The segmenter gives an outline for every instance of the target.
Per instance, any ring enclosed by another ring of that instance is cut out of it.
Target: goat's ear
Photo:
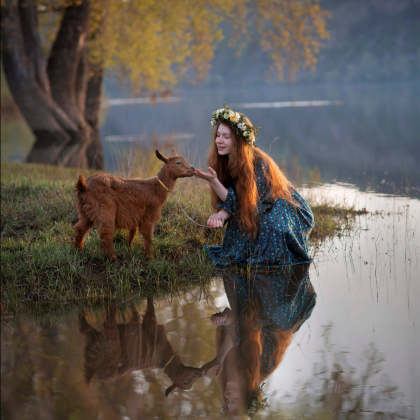
[[[166,389],[165,393],[165,397],[167,397],[176,387],[175,383],[174,385],[173,383],[171,386]]]
[[[162,155],[161,154],[158,150],[154,151],[156,152],[156,156],[157,158],[165,163],[168,163],[168,159],[166,158]]]
[[[177,156],[177,152],[176,152],[175,148],[172,148],[171,151],[171,156],[173,157]]]

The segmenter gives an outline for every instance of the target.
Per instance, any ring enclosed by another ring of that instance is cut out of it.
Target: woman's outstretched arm
[[[195,170],[194,175],[199,178],[203,179],[209,182],[211,186],[216,193],[223,202],[226,201],[227,195],[228,195],[228,191],[218,179],[217,176],[216,172],[210,167],[208,168],[209,172],[208,173],[199,170]]]
[[[201,371],[203,375],[207,375],[211,371],[216,368],[216,376],[219,376],[223,368],[224,359],[231,349],[234,347],[232,337],[228,334],[226,334],[223,342],[215,358],[201,367]]]
[[[218,179],[215,171],[209,166],[209,172],[207,173],[199,170],[195,170],[194,175],[199,178],[206,180],[211,186],[216,193],[223,202],[226,201],[228,195],[228,191]],[[208,228],[222,228],[224,224],[224,221],[231,217],[230,213],[223,209],[221,209],[218,213],[213,215],[208,219],[207,224]]]

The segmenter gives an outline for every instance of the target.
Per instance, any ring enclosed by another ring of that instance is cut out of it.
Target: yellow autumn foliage
[[[295,73],[301,68],[309,68],[314,72],[317,60],[316,55],[322,46],[321,40],[329,39],[329,34],[326,23],[327,19],[332,17],[330,12],[322,10],[319,5],[319,0],[257,0],[256,4],[257,10],[257,22],[260,35],[260,44],[264,51],[268,51],[273,62],[273,67],[276,71],[278,77],[283,81],[285,68],[287,69],[289,80],[293,81]]]
[[[314,69],[316,65],[316,56],[322,46],[322,41],[329,37],[326,20],[332,15],[320,8],[318,0],[179,0],[93,0],[90,22],[89,59],[93,66],[103,66],[119,76],[121,80],[128,82],[136,94],[142,89],[150,91],[161,91],[172,88],[184,75],[187,69],[192,69],[193,81],[200,81],[205,79],[214,57],[216,47],[225,38],[220,25],[224,22],[231,27],[231,35],[227,43],[239,53],[242,47],[254,37],[258,35],[261,48],[267,51],[273,63],[272,68],[282,80],[286,70],[290,81],[301,67]],[[57,28],[57,22],[43,15],[39,21],[44,27],[44,37],[48,35],[48,29]],[[50,5],[66,7],[73,3],[63,0],[51,0]],[[249,31],[256,26],[259,31]]]

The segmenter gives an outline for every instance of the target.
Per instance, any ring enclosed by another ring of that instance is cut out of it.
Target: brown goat
[[[75,186],[77,193],[77,209],[79,216],[79,220],[74,227],[74,248],[83,248],[85,235],[95,224],[99,231],[102,247],[106,256],[116,261],[113,243],[115,229],[128,229],[127,243],[130,248],[138,229],[143,236],[146,255],[151,258],[151,244],[155,222],[160,221],[162,208],[168,196],[169,192],[173,190],[177,179],[183,177],[191,177],[195,169],[181,156],[177,156],[175,149],[171,149],[171,158],[163,157],[157,149],[156,157],[165,163],[155,177],[147,179],[126,179],[106,174],[90,176],[85,182],[81,174]]]
[[[142,320],[140,314],[133,304],[131,308],[132,316],[128,323],[116,324],[116,306],[111,306],[107,311],[106,319],[103,325],[103,331],[99,332],[89,324],[85,311],[79,319],[79,331],[85,338],[84,359],[85,379],[89,389],[94,376],[103,381],[113,380],[131,371],[136,370],[159,368],[172,380],[173,384],[165,390],[165,397],[177,387],[188,391],[192,386],[202,375],[200,368],[196,368],[184,366],[179,355],[175,352],[167,338],[165,327],[157,324],[155,311],[152,299],[148,297],[146,310]]]

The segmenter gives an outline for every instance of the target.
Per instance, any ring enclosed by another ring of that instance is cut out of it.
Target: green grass
[[[94,301],[105,297],[128,296],[142,290],[152,291],[156,289],[171,291],[204,283],[211,277],[212,264],[203,251],[203,245],[221,244],[223,236],[223,230],[213,231],[196,225],[186,218],[172,194],[163,207],[162,220],[156,226],[152,245],[153,259],[149,260],[145,255],[141,236],[137,236],[131,250],[125,243],[125,231],[117,231],[114,242],[117,259],[115,264],[105,259],[100,246],[99,237],[95,229],[86,236],[84,249],[76,251],[73,247],[73,226],[78,219],[74,186],[79,170],[28,164],[2,163],[1,213],[2,311],[16,310],[26,302],[69,302],[82,299]],[[345,209],[323,205],[314,207],[316,226],[311,236],[311,242],[317,243],[350,230],[358,212],[353,209]],[[205,225],[208,217],[213,211],[210,206],[208,189],[190,179],[184,179],[177,182],[176,194],[187,214],[198,223]],[[83,171],[85,178],[95,172]]]
[[[315,217],[315,226],[310,237],[311,241],[318,243],[324,241],[325,239],[350,233],[354,226],[356,219],[356,217],[367,213],[366,209],[357,210],[353,207],[341,207],[336,205],[332,205],[327,203],[321,204],[312,204],[311,207]]]

